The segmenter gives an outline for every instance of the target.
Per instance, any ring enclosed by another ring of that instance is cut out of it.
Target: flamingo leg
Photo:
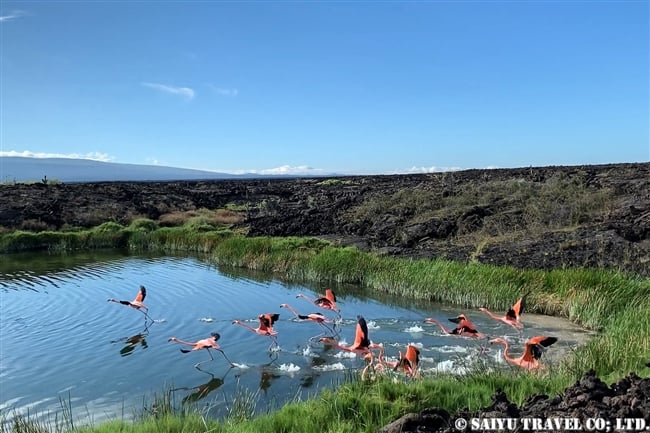
[[[214,361],[214,359],[211,352],[209,348],[206,348],[209,354],[211,359],[200,362],[196,364],[195,363],[195,368],[200,369],[199,366],[205,362]]]
[[[215,349],[222,353],[222,354],[224,357],[229,363],[231,367],[235,367],[235,364],[226,356],[225,352],[221,349]]]
[[[482,355],[487,355],[488,347],[490,343],[488,338],[485,339],[485,344],[483,344],[479,350],[479,354]]]
[[[270,337],[272,340],[272,342],[268,349],[269,352],[273,352],[272,348],[273,349],[275,347],[279,347],[279,345],[275,336],[270,336]]]
[[[152,324],[155,323],[155,320],[150,317],[146,311],[142,309],[138,309],[138,311],[142,312],[145,317],[145,325],[146,325],[148,320],[150,320]]]

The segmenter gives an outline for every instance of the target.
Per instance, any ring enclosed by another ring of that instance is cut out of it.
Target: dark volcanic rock
[[[241,224],[251,236],[318,236],[345,245],[354,245],[383,254],[418,258],[435,257],[529,268],[593,267],[617,269],[650,276],[650,163],[588,166],[473,170],[431,174],[343,177],[331,179],[269,179],[171,182],[0,185],[0,229],[58,229],[70,227],[92,227],[109,220],[126,224],[138,216],[156,219],[168,213],[202,208],[217,209],[232,203],[247,208],[245,221]]]
[[[523,419],[539,418],[543,422],[556,417],[562,421],[576,419],[583,427],[582,431],[589,431],[586,427],[588,418],[600,418],[614,428],[617,421],[625,418],[642,420],[650,428],[650,378],[642,379],[634,373],[609,386],[600,381],[591,370],[572,386],[568,388],[560,395],[550,398],[545,395],[535,395],[530,397],[519,407],[509,401],[506,395],[498,389],[493,398],[493,404],[479,411],[473,412],[463,411],[451,415],[442,409],[430,408],[418,413],[410,413],[380,429],[378,433],[454,432],[463,431],[455,428],[457,418],[462,418],[469,423],[473,420],[492,420],[496,418],[517,418],[516,426],[507,430],[519,432],[526,431],[537,432],[560,431],[562,428],[524,429]],[[466,431],[495,431],[487,429],[469,429]]]

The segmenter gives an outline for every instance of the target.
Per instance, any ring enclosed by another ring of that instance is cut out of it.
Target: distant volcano
[[[105,162],[83,159],[55,158],[5,157],[0,157],[0,183],[40,181],[46,176],[48,180],[66,182],[132,181],[163,181],[186,180],[204,180],[264,177],[260,175],[240,175],[162,166],[128,164]]]

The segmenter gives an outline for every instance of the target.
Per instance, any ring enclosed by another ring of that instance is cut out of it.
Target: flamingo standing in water
[[[412,345],[408,345],[404,356],[400,351],[399,355],[400,357],[396,364],[393,368],[393,371],[397,371],[401,367],[402,367],[407,377],[419,378],[419,365],[420,357],[419,359],[420,351],[416,346]]]
[[[373,358],[372,353],[365,354],[364,359],[369,363],[362,372],[362,380],[370,369],[374,369],[375,372],[384,373],[386,366],[396,372],[401,366],[408,377],[419,378],[419,372],[418,368],[420,359],[419,360],[420,351],[415,345],[409,344],[404,355],[400,350],[399,355],[399,359],[395,361],[388,361],[384,359],[384,351],[382,346],[376,345],[372,348],[379,348],[377,364],[373,364],[374,359]]]
[[[260,323],[258,327],[254,328],[238,320],[231,322],[234,324],[240,325],[258,334],[258,335],[267,336],[271,338],[272,342],[269,348],[269,352],[274,346],[278,346],[277,339],[277,332],[273,328],[273,324],[278,320],[280,315],[277,313],[266,313],[258,316],[259,322]]]
[[[153,322],[154,320],[147,314],[148,308],[143,302],[147,294],[146,289],[143,285],[140,285],[139,291],[134,300],[130,301],[122,300],[118,300],[113,298],[109,298],[107,302],[115,302],[120,304],[129,306],[137,310],[142,312],[145,316],[145,322],[147,318]]]
[[[335,332],[325,323],[333,323],[333,321],[329,319],[321,313],[311,313],[307,315],[301,315],[293,308],[287,304],[281,304],[279,308],[286,308],[290,310],[298,319],[303,320],[308,320],[312,321],[316,323],[324,329],[326,333],[334,334]],[[317,336],[309,338],[311,340],[319,337],[325,334],[322,334]]]
[[[337,299],[335,293],[330,289],[326,289],[325,295],[320,296],[313,300],[303,294],[296,295],[296,298],[303,298],[307,300],[317,306],[323,309],[333,311],[340,317],[340,312],[336,304]]]
[[[490,344],[499,343],[504,345],[504,358],[510,363],[529,370],[543,368],[543,365],[539,361],[545,349],[557,341],[557,337],[541,336],[535,336],[526,341],[524,351],[521,357],[513,358],[508,355],[509,345],[508,341],[501,338],[497,338],[490,341]]]
[[[504,316],[497,316],[492,313],[485,307],[479,308],[479,310],[485,313],[492,318],[514,327],[516,329],[520,332],[523,328],[523,323],[521,323],[521,314],[525,305],[525,299],[528,294],[528,293],[519,298],[511,308],[506,312]]]
[[[442,325],[438,320],[431,318],[426,318],[425,321],[426,323],[430,323],[438,325],[445,334],[452,335],[457,335],[465,337],[478,338],[485,338],[485,335],[479,332],[471,321],[463,314],[459,314],[456,318],[448,318],[449,321],[457,324],[458,326],[452,330],[449,330]]]
[[[184,349],[179,349],[183,353],[187,353],[198,350],[205,349],[207,350],[211,358],[209,361],[214,361],[210,348],[221,352],[224,357],[229,363],[231,367],[235,366],[226,355],[224,351],[220,347],[217,343],[221,335],[217,333],[211,333],[211,336],[205,339],[200,340],[196,342],[190,342],[181,340],[174,337],[169,338],[168,341],[186,345],[194,347],[190,350]],[[199,369],[199,365],[209,360],[207,360],[199,363],[195,364],[195,368]]]
[[[371,354],[370,349],[382,348],[382,346],[371,343],[368,336],[368,331],[367,324],[364,318],[359,314],[357,323],[354,343],[348,347],[340,344],[332,338],[326,337],[320,338],[320,342],[334,346],[341,350],[358,354],[363,356]]]

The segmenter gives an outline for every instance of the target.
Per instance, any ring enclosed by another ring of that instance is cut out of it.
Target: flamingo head
[[[211,332],[211,337],[214,338],[215,342],[219,340],[220,338],[220,334],[215,332],[214,332],[212,334]]]
[[[504,339],[500,338],[496,338],[491,340],[490,339],[490,344],[500,343],[501,344],[507,344],[507,343]]]
[[[425,318],[424,322],[427,323],[435,323],[437,322],[436,319],[430,318]]]
[[[239,324],[242,323],[238,320],[235,320],[231,323],[234,324]]]
[[[328,344],[334,344],[334,340],[332,338],[328,337],[322,337],[319,339],[319,343],[320,342]]]
[[[170,337],[168,340],[168,342],[176,341],[177,340],[176,337]]]
[[[281,303],[280,308],[286,308],[289,306],[286,304],[282,304]]]
[[[487,311],[487,308],[483,307],[480,307],[479,310],[480,311],[484,312]]]

